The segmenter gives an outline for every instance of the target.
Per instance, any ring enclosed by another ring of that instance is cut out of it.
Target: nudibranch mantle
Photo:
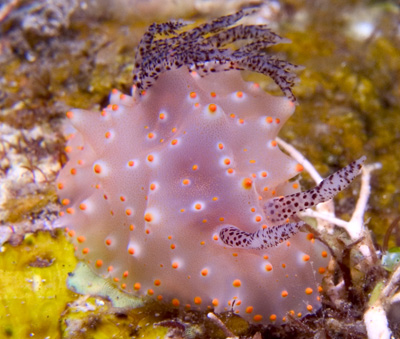
[[[113,90],[109,105],[101,113],[76,109],[66,113],[69,119],[67,153],[69,160],[58,176],[57,189],[64,210],[56,226],[65,227],[76,247],[76,254],[91,265],[97,273],[110,278],[126,291],[161,299],[175,306],[184,306],[202,310],[213,309],[217,312],[232,311],[253,322],[267,324],[285,322],[288,313],[300,318],[320,308],[319,288],[330,257],[327,248],[310,234],[297,231],[304,223],[293,218],[297,212],[331,198],[350,183],[360,170],[363,158],[336,172],[311,191],[300,192],[298,181],[290,181],[303,167],[280,150],[275,139],[281,127],[294,111],[294,98],[290,89],[295,78],[290,72],[296,66],[265,55],[264,47],[284,40],[262,26],[230,26],[247,13],[239,12],[182,33],[176,33],[183,24],[175,22],[152,26],[142,40],[137,53],[132,97]],[[271,75],[288,98],[271,96],[254,84],[243,81],[240,72],[244,68]],[[244,37],[253,41],[234,51],[223,46]],[[174,35],[167,38],[154,40],[156,34]]]

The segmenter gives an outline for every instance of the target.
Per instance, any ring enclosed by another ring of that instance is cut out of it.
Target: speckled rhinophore
[[[67,152],[69,160],[60,173],[57,182],[61,202],[65,207],[57,226],[65,227],[76,247],[77,255],[91,264],[98,273],[111,278],[127,291],[150,296],[177,306],[185,306],[197,309],[232,310],[251,321],[267,324],[284,322],[288,313],[300,318],[320,307],[320,284],[329,260],[328,250],[310,234],[297,232],[302,223],[290,218],[299,211],[331,198],[348,184],[359,172],[363,158],[334,174],[312,190],[300,193],[297,181],[287,181],[302,171],[302,166],[280,151],[275,139],[281,127],[294,111],[294,98],[290,89],[294,80],[293,65],[266,55],[264,48],[283,39],[261,26],[238,26],[227,28],[247,13],[241,12],[178,34],[181,23],[170,23],[151,26],[139,46],[136,58],[135,82],[132,97],[113,90],[110,99],[110,105],[101,112],[73,110],[67,113],[69,119]],[[262,91],[257,84],[244,82],[239,70],[245,68],[271,75],[288,97],[274,97]],[[248,44],[234,51],[226,48],[226,44],[245,38],[252,39]],[[155,34],[172,34],[169,38],[155,40]]]

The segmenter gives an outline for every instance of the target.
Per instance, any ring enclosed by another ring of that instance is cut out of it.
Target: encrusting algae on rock
[[[65,227],[75,246],[78,257],[89,263],[97,273],[110,278],[126,291],[166,301],[176,307],[184,307],[197,310],[232,311],[251,322],[265,324],[286,322],[288,314],[300,318],[317,310],[321,305],[319,291],[330,257],[327,247],[314,238],[312,234],[298,231],[305,223],[295,216],[300,211],[330,199],[349,184],[359,174],[364,157],[337,171],[311,190],[301,192],[297,181],[290,180],[302,171],[302,166],[278,148],[276,137],[283,124],[294,113],[295,99],[291,90],[295,77],[296,66],[266,54],[265,47],[285,41],[262,25],[232,25],[253,11],[244,10],[180,33],[184,23],[174,22],[152,25],[141,40],[136,55],[132,97],[113,90],[108,107],[99,113],[75,109],[66,113],[69,119],[67,153],[69,160],[57,178],[58,193],[64,209],[55,226]],[[240,70],[249,70],[271,76],[287,97],[276,97],[263,92],[256,83],[243,82]],[[246,43],[235,50],[228,48],[230,44],[242,40]]]
[[[43,232],[27,235],[20,245],[14,246],[8,243],[1,247],[0,264],[0,288],[1,292],[0,299],[0,337],[4,338],[53,337],[58,337],[59,323],[57,318],[64,310],[66,304],[74,299],[76,295],[68,289],[65,282],[69,272],[75,268],[77,261],[73,254],[73,247],[59,230],[52,234],[48,232]]]

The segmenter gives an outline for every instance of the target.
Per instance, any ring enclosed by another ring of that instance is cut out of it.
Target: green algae
[[[395,268],[399,265],[400,261],[400,247],[393,247],[383,254],[382,259],[382,266],[387,270],[390,272],[393,272]]]
[[[135,296],[127,294],[113,286],[108,280],[101,277],[94,273],[87,264],[83,262],[79,262],[73,273],[70,274],[67,283],[69,288],[80,294],[89,295],[94,295],[109,299],[112,303],[113,307],[122,309],[137,308],[142,307],[144,304],[142,299]]]
[[[0,304],[0,338],[28,338],[29,336],[59,338],[59,318],[64,310],[67,303],[75,298],[75,294],[68,289],[65,283],[68,273],[73,270],[77,262],[73,252],[73,248],[60,231],[53,234],[46,232],[41,232],[36,234],[26,235],[25,239],[16,248],[7,243],[2,247],[0,255]]]

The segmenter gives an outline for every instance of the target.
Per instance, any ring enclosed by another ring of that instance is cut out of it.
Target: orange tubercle
[[[234,287],[240,287],[241,285],[241,281],[239,279],[235,279],[232,284]]]
[[[243,178],[242,185],[245,189],[249,189],[253,186],[252,185],[253,182],[251,178],[245,178],[244,180]]]
[[[207,276],[208,274],[208,269],[204,269],[201,271],[201,275],[203,276]]]
[[[260,322],[262,319],[263,318],[262,315],[258,314],[254,316],[253,319],[255,322]]]
[[[296,164],[296,167],[295,168],[296,172],[302,172],[304,168],[301,164]]]
[[[311,295],[313,293],[313,289],[309,287],[305,289],[305,292],[307,295]]]
[[[95,164],[93,168],[95,173],[98,174],[100,174],[102,170],[101,166],[99,164]]]
[[[151,213],[146,213],[144,217],[145,221],[150,222],[153,220],[153,217]]]
[[[211,113],[215,113],[217,109],[217,106],[214,104],[210,104],[208,107],[208,108]]]
[[[194,302],[196,305],[200,305],[202,302],[202,301],[201,297],[196,297],[194,298]]]

